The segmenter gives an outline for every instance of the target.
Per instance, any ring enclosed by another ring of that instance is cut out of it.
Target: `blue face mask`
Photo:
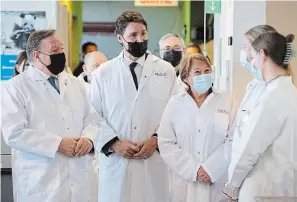
[[[211,74],[201,74],[203,75],[195,76],[192,78],[193,80],[194,89],[200,94],[204,94],[205,93],[212,87],[213,83],[213,78]]]
[[[252,66],[251,71],[252,69],[252,72],[253,78],[257,79],[259,81],[264,81],[264,79],[262,73],[262,66],[261,68],[262,63],[259,68],[255,67],[255,58],[258,57],[259,54],[257,54],[257,56],[253,59],[251,67]]]
[[[240,62],[241,66],[247,69],[251,69],[251,61],[250,63],[247,59],[247,53],[243,50],[241,50],[240,57]]]

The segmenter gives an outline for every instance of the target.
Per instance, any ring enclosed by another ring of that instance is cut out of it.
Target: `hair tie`
[[[297,52],[295,48],[293,46],[292,42],[287,42],[286,45],[286,51],[283,63],[285,65],[289,65],[292,59],[292,58],[297,56]]]

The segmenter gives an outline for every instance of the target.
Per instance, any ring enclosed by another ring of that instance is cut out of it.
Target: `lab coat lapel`
[[[31,80],[37,83],[37,85],[44,89],[49,90],[47,83],[48,85],[47,81],[48,82],[41,73],[38,70],[37,71],[35,67],[31,66],[30,66],[28,70],[28,74]]]
[[[63,72],[59,74],[58,77],[59,86],[60,96],[60,101],[63,103],[65,95],[67,91],[67,73]]]
[[[146,83],[155,70],[156,66],[155,62],[159,59],[150,54],[148,54],[147,59],[145,61],[143,69],[142,75],[139,86],[137,94],[137,98],[139,94],[143,89]]]

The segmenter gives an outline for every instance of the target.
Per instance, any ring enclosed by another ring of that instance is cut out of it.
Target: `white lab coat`
[[[58,75],[60,94],[54,89],[41,73],[31,66],[27,71],[11,79],[2,91],[2,101],[1,128],[6,144],[15,150],[13,164],[14,184],[17,192],[15,201],[22,202],[78,202],[87,201],[87,192],[84,191],[87,182],[86,161],[87,157],[73,158],[67,157],[57,152],[59,146],[63,137],[87,137],[95,143],[99,131],[98,127],[100,118],[95,112],[90,110],[90,106],[84,88],[76,78],[64,72]]]
[[[88,177],[88,187],[86,190],[88,191],[88,195],[89,199],[88,202],[98,202],[98,183],[99,177],[98,179],[99,169],[99,160],[97,152],[96,151],[94,156],[88,156],[88,163],[87,167]],[[90,88],[90,83],[86,82],[84,78],[86,75],[83,71],[78,77],[78,78],[82,83],[85,87],[86,92],[89,94]]]
[[[124,65],[123,52],[118,57],[103,64],[96,70],[92,79],[90,95],[91,101],[97,112],[104,117],[105,121],[100,129],[100,133],[97,146],[98,151],[101,151],[102,147],[112,139],[117,136],[122,140],[128,140],[137,142],[141,142],[150,138],[158,129],[161,117],[168,100],[177,90],[176,77],[174,69],[170,64],[150,54],[148,56],[144,64],[142,75],[138,91],[136,90],[130,70],[128,66]],[[101,152],[99,156],[100,161],[99,180],[99,202],[169,202],[168,176],[167,167],[157,151],[155,151],[152,156],[145,160],[129,160],[115,153],[107,157]]]
[[[173,96],[166,107],[163,115],[159,130],[159,146],[162,157],[169,167],[171,172],[170,176],[171,192],[171,202],[216,202],[223,201],[224,198],[221,191],[227,179],[227,171],[231,156],[232,138],[233,132],[232,127],[236,112],[236,104],[233,98],[227,94],[223,93],[214,92],[209,95],[199,109],[192,97],[186,92],[177,95]],[[202,166],[209,175],[213,183],[210,186],[196,181],[197,171]]]
[[[262,95],[257,98],[254,106],[237,120],[234,138],[231,162],[229,167],[228,182],[233,188],[240,188],[239,202],[255,202],[255,196],[295,196],[297,192],[297,110],[296,106],[297,100],[297,88],[292,84],[291,77],[280,77],[264,85]]]
[[[90,83],[85,81],[84,77],[87,76],[83,71],[77,78],[80,80],[85,87],[87,94],[89,93],[90,85]]]

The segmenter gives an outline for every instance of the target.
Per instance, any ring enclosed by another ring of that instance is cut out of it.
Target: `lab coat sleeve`
[[[234,98],[230,98],[231,102],[229,112],[229,124],[228,129],[225,140],[222,143],[209,157],[204,163],[202,166],[207,173],[211,179],[212,183],[216,183],[215,182],[220,179],[223,174],[227,173],[231,158],[232,144],[233,137],[235,124],[234,120],[236,115],[237,110],[237,106],[236,102]]]
[[[174,108],[173,104],[170,100],[164,111],[159,130],[158,142],[161,156],[170,169],[179,175],[183,178],[190,181],[196,181],[197,176],[197,172],[201,165],[201,163],[193,156],[189,153],[180,148],[178,144],[177,145],[177,140],[174,129],[173,117],[173,112]]]
[[[83,137],[87,137],[89,139],[93,142],[93,145],[96,141],[97,137],[99,133],[99,127],[101,122],[103,122],[99,119],[102,119],[97,113],[93,107],[90,103],[87,96],[86,90],[84,85],[80,83],[84,98],[84,111],[83,128],[81,136]]]
[[[273,103],[273,101],[268,100],[265,102],[263,102],[256,107],[254,111],[251,112],[249,119],[246,124],[242,130],[241,139],[239,143],[241,150],[239,151],[234,151],[229,168],[228,185],[235,188],[239,188],[249,172],[252,170],[253,166],[257,163],[258,159],[266,150],[270,146],[280,133],[281,129],[285,122],[286,118],[283,114],[280,107]]]
[[[32,153],[38,155],[50,158],[55,158],[59,146],[61,141],[62,141],[62,137],[56,134],[46,131],[28,128],[28,115],[26,110],[25,103],[23,97],[17,89],[12,82],[2,86],[2,102],[1,109],[2,107],[1,120],[1,128],[5,142],[10,147],[18,150],[24,152]]]
[[[108,123],[104,117],[103,112],[102,98],[101,93],[102,93],[101,84],[100,79],[101,81],[99,68],[95,73],[91,83],[89,95],[90,100],[97,113],[100,117],[100,134],[98,137],[95,147],[96,151],[98,152],[102,151],[102,148],[110,141],[118,136],[116,133]]]

